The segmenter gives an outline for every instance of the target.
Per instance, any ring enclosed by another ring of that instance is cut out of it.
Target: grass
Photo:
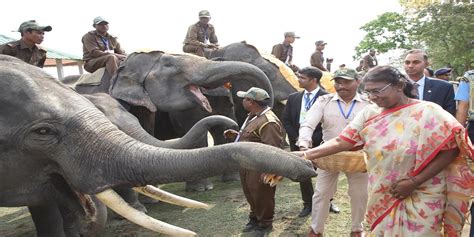
[[[194,231],[200,236],[248,236],[241,233],[241,229],[246,225],[249,208],[241,189],[240,182],[221,183],[214,178],[214,190],[201,193],[185,193],[184,188],[184,183],[175,183],[159,186],[164,190],[199,201],[204,202],[212,206],[211,210],[190,209],[179,207],[164,203],[146,205],[149,215],[161,221]],[[307,236],[310,224],[310,217],[302,218],[296,217],[302,207],[302,201],[300,197],[299,184],[286,179],[277,186],[276,199],[276,206],[274,222],[274,229],[269,236]],[[35,236],[34,227],[27,209],[23,208],[0,208],[0,236],[17,236],[26,237]],[[347,181],[344,175],[340,175],[338,187],[338,191],[335,196],[335,200],[342,212],[338,214],[330,214],[326,226],[326,236],[349,236],[351,222],[349,200],[347,194]],[[100,236],[109,237],[115,236],[126,237],[137,237],[158,236],[153,232],[149,231],[126,220],[119,220],[110,215],[106,229]]]

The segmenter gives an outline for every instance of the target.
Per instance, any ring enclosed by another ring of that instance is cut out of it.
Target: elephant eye
[[[49,135],[53,134],[53,130],[51,128],[45,127],[40,127],[42,128],[38,128],[33,131],[39,135]]]

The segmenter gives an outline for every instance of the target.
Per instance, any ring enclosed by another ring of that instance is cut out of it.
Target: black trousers
[[[312,198],[314,191],[313,183],[312,182],[311,178],[304,181],[300,182],[300,189],[303,202],[304,206],[312,206]],[[299,147],[298,147],[295,145],[296,141],[290,141],[290,150],[293,151],[299,151]]]

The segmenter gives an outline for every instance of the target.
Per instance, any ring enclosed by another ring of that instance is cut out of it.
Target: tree
[[[356,52],[354,59],[358,58],[370,48],[374,48],[382,53],[397,49],[404,49],[421,48],[426,50],[430,58],[434,68],[445,67],[453,67],[455,75],[460,75],[465,71],[474,68],[474,46],[470,43],[474,38],[474,4],[462,3],[451,3],[439,4],[431,2],[440,2],[435,0],[415,1],[406,1],[404,14],[389,12],[382,15],[361,27],[367,33],[363,39],[356,48]],[[417,5],[408,5],[412,3],[417,3]],[[431,3],[426,4],[427,1]]]

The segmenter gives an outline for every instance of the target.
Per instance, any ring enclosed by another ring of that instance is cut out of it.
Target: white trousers
[[[330,200],[334,195],[337,190],[337,185],[339,172],[333,172],[317,169],[318,174],[314,191],[312,209],[312,216],[311,227],[315,233],[323,233],[326,220],[329,214]],[[350,196],[351,210],[351,216],[352,224],[351,231],[355,232],[364,230],[362,223],[363,222],[367,206],[368,194],[367,188],[368,184],[368,173],[358,173],[345,173],[348,181],[348,195]]]

